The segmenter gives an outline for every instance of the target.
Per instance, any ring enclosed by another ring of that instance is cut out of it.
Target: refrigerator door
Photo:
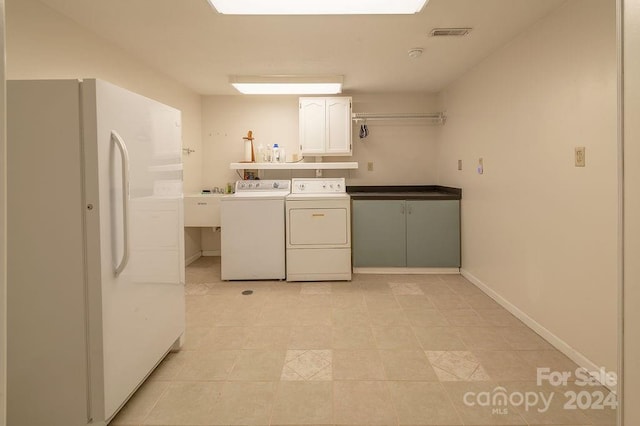
[[[83,80],[82,87],[86,204],[93,207],[86,210],[90,319],[92,403],[98,407],[104,405],[104,419],[109,420],[183,334],[185,325],[184,288],[184,257],[181,140],[181,118],[178,110],[99,80]]]

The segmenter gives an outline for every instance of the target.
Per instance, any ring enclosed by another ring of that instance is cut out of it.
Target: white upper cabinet
[[[352,155],[351,97],[313,97],[311,98],[299,98],[299,125],[301,154],[319,156]]]
[[[326,98],[300,98],[299,107],[299,119],[300,147],[302,155],[309,154],[320,155],[325,153],[325,143],[327,130],[326,109]]]

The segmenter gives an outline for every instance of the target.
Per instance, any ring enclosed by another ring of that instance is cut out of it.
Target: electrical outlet
[[[586,163],[585,158],[585,147],[575,147],[575,167],[585,167]]]
[[[462,160],[458,160],[458,166],[457,166],[459,171],[463,170],[462,169]]]
[[[374,163],[372,162],[368,162],[367,165],[367,170],[371,172],[372,171],[374,170]]]

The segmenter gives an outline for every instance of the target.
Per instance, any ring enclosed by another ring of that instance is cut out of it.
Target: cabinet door
[[[407,201],[407,267],[460,267],[460,212],[458,200],[421,200],[419,201]]]
[[[341,154],[346,154],[350,155],[352,151],[351,146],[352,127],[351,112],[351,97],[338,97],[336,98],[327,98],[326,103],[327,135],[325,147],[327,153],[332,155]]]
[[[406,267],[406,234],[405,201],[401,200],[354,200],[352,208],[352,226],[353,232],[352,236],[353,260],[354,267]]]
[[[326,128],[326,105],[325,98],[300,98],[299,109],[299,128],[300,148],[302,155],[309,154],[318,155],[323,154],[325,150]]]

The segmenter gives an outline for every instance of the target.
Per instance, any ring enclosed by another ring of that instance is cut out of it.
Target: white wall
[[[285,149],[289,162],[293,154],[299,154],[298,143],[298,96],[208,96],[203,98],[203,188],[222,186],[239,178],[235,171],[229,170],[229,163],[242,160],[244,150],[242,138],[251,129],[255,138],[255,146],[277,143]],[[440,127],[414,121],[369,122],[369,138],[358,139],[359,125],[353,124],[353,157],[325,157],[323,161],[357,161],[361,169],[349,171],[324,171],[324,177],[345,177],[350,185],[434,184],[437,177],[437,137]],[[396,94],[353,95],[353,111],[383,113],[436,112],[437,97],[432,95]],[[219,249],[219,235],[209,230],[203,230],[202,239],[203,250],[214,251]],[[313,171],[279,172],[263,172],[263,178],[286,179],[293,177],[313,177]],[[367,162],[374,162],[374,171],[367,171]]]
[[[7,79],[83,78],[100,78],[182,110],[183,130],[183,146],[192,148],[197,152],[183,156],[185,193],[199,191],[202,170],[201,127],[201,99],[199,95],[158,71],[148,66],[64,16],[35,0],[7,0]],[[188,230],[185,249],[187,257],[199,250],[199,234]]]
[[[0,0],[0,426],[4,426],[6,422],[6,309],[6,225],[6,131],[5,125],[6,117],[5,104],[6,100],[5,85],[5,9],[4,0]]]
[[[625,204],[624,237],[625,242],[624,267],[625,295],[624,314],[624,392],[623,396],[624,410],[624,426],[636,426],[640,424],[640,406],[637,402],[640,394],[640,308],[640,264],[638,260],[640,256],[640,194],[638,190],[640,179],[640,114],[640,52],[640,0],[624,0],[624,86],[624,200]]]
[[[482,283],[538,324],[538,331],[547,331],[562,348],[585,366],[601,366],[616,371],[617,283],[616,41],[614,0],[569,0],[557,10],[471,70],[443,93],[442,101],[449,118],[442,131],[439,158],[439,184],[463,187],[462,216],[462,264],[468,276]],[[586,146],[586,168],[574,168],[574,150],[575,146]],[[484,175],[475,173],[476,163],[481,156],[484,160]],[[457,171],[457,159],[463,159],[463,171]]]

